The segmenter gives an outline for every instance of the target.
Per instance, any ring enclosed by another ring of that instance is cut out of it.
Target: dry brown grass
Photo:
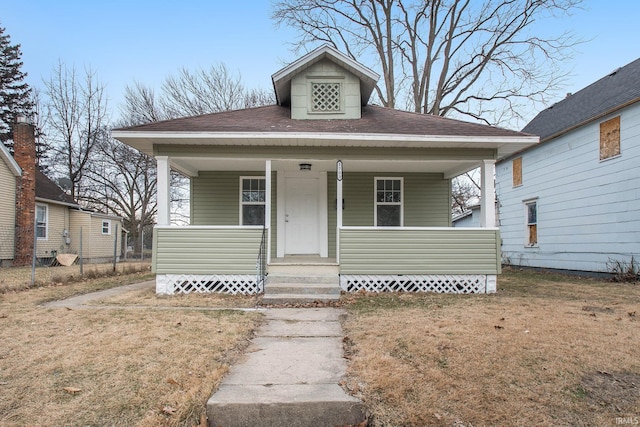
[[[351,360],[347,385],[356,395],[360,395],[371,412],[371,426],[453,426],[536,425],[616,425],[618,418],[630,417],[634,420],[640,418],[640,359],[637,353],[640,336],[640,286],[546,274],[508,270],[500,277],[498,294],[485,296],[435,295],[358,295],[347,308],[350,314],[345,322],[346,344]]]
[[[138,272],[145,272],[149,273],[151,268],[150,262],[122,262],[116,264],[116,271],[113,272],[113,263],[101,264],[85,264],[83,267],[83,275],[80,274],[80,266],[76,264],[68,267],[61,266],[53,267],[37,267],[35,271],[35,279],[33,287],[31,284],[31,276],[32,272],[31,267],[18,267],[0,268],[0,293],[24,290],[34,287],[39,287],[93,279],[111,275],[117,275],[130,274]]]
[[[47,286],[24,291],[0,294],[0,426],[24,425],[79,426],[98,425],[121,426],[170,426],[198,424],[205,410],[205,402],[220,381],[234,357],[246,344],[260,318],[259,314],[234,311],[129,309],[89,310],[48,309],[37,306],[42,302],[149,278],[143,275],[89,280],[69,285]]]

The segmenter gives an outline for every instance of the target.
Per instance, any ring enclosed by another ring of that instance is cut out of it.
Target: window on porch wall
[[[265,178],[259,177],[241,177],[241,225],[264,225],[265,221],[266,183]]]
[[[375,220],[376,226],[403,226],[403,205],[402,178],[376,178]]]

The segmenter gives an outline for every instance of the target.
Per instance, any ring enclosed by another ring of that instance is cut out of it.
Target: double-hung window
[[[111,233],[111,221],[109,220],[103,220],[102,223],[102,234],[105,235],[110,235]]]
[[[265,178],[261,177],[241,177],[241,204],[240,208],[241,214],[241,225],[265,225],[266,183]]]
[[[531,200],[529,201],[525,201],[524,205],[525,205],[526,228],[525,235],[525,245],[533,247],[533,246],[537,246],[538,241],[537,230],[537,200]]]
[[[375,180],[375,226],[403,226],[403,178],[397,178],[377,177]]]
[[[47,240],[48,230],[48,209],[47,205],[42,205],[38,204],[36,207],[36,235],[37,239],[43,240]]]

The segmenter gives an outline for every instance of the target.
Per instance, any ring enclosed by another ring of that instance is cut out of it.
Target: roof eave
[[[640,102],[640,98],[634,98],[634,99],[598,114],[580,122],[544,137],[540,137],[540,142],[533,146],[529,146],[507,156],[498,159],[498,163],[505,161],[514,156],[523,154],[537,147],[551,142],[557,138],[561,137],[581,127],[603,118],[618,111],[637,103]]]
[[[68,207],[76,208],[80,208],[81,207],[77,204],[56,200],[39,197],[36,196],[35,200],[37,201],[35,202],[47,203],[60,205]]]
[[[4,161],[7,165],[11,172],[16,178],[22,175],[22,172],[20,167],[4,145],[4,144],[0,143],[0,156]]]
[[[432,135],[346,133],[278,132],[155,132],[113,131],[113,137],[149,155],[154,155],[153,145],[177,144],[182,145],[228,145],[232,143],[239,146],[263,145],[278,146],[335,146],[337,142],[341,142],[345,146],[372,147],[440,147],[461,148],[466,147],[470,144],[478,148],[497,148],[499,156],[506,156],[531,145],[537,144],[540,139],[536,136],[486,136]]]

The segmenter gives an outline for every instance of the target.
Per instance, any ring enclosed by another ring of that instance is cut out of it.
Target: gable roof
[[[636,102],[640,101],[640,58],[618,69],[592,84],[539,113],[536,117],[523,128],[523,132],[540,136],[542,142],[546,141]]]
[[[21,169],[8,150],[3,143],[0,142],[0,157],[6,164],[15,177],[21,176]]]
[[[56,184],[46,176],[43,172],[36,168],[36,199],[74,207],[78,206],[71,196],[67,194]]]
[[[296,75],[323,59],[327,59],[337,64],[352,73],[360,79],[361,101],[361,105],[366,105],[380,77],[378,74],[354,60],[343,54],[328,44],[325,44],[317,48],[283,68],[272,75],[272,79],[278,105],[287,105],[290,103],[291,87],[291,79]]]

